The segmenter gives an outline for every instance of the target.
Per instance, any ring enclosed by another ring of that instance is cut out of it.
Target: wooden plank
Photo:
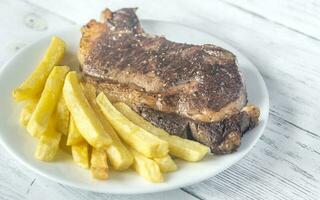
[[[2,45],[0,49],[0,66],[13,55],[21,48],[26,45],[42,37],[46,34],[65,28],[71,25],[72,23],[66,20],[49,13],[46,10],[40,9],[36,6],[33,6],[29,4],[16,1],[4,0],[0,2],[1,17],[0,22],[2,28],[1,33],[0,42]]]
[[[320,140],[308,135],[303,131],[293,126],[275,115],[271,114],[267,129],[254,149],[243,159],[238,164],[210,179],[199,184],[186,188],[186,190],[198,194],[201,198],[208,199],[213,196],[219,199],[284,199],[288,200],[293,199],[316,199],[320,197],[319,186],[320,177],[318,161],[320,158]],[[303,140],[300,139],[303,135]]]
[[[111,5],[110,4],[110,2],[106,0],[95,1],[94,3],[89,1],[75,1],[77,0],[64,1],[60,0],[56,2],[53,0],[34,0],[28,1],[30,0],[26,1],[31,3],[47,10],[60,16],[78,23],[80,24],[84,24],[85,23],[89,20],[94,18],[97,19],[100,17],[100,13],[104,7]]]
[[[153,194],[139,195],[113,195],[93,192],[82,190],[67,186],[50,182],[41,178],[37,178],[34,185],[30,190],[28,194],[29,199],[40,199],[45,194],[54,194],[52,195],[48,195],[48,199],[46,196],[46,200],[68,199],[73,200],[73,199],[78,200],[89,200],[87,199],[93,200],[106,199],[127,200],[125,199],[132,200],[137,200],[158,199],[167,199],[172,200],[176,199],[197,200],[197,199],[190,195],[180,190],[172,190],[172,191]],[[41,184],[46,184],[46,187],[42,187]]]
[[[15,200],[18,199],[24,199],[24,194],[27,190],[29,184],[32,180],[32,176],[30,172],[18,166],[17,161],[12,157],[1,147],[0,148],[0,156],[1,154],[0,163],[0,199],[8,200],[11,199]]]
[[[299,32],[309,37],[315,38],[320,41],[320,17],[319,19],[320,2],[312,0],[303,0],[305,1],[297,0],[280,0],[282,1],[274,0],[263,1],[255,0],[221,0],[227,3],[242,10],[250,12],[254,14],[265,18],[278,24],[281,24],[294,31]]]
[[[108,199],[123,200],[127,199],[146,200],[151,198],[156,200],[164,199],[173,200],[177,199],[194,200],[198,199],[190,195],[189,195],[181,190],[174,190],[167,192],[144,195],[112,195],[93,192],[78,189],[56,183],[41,177],[26,169],[9,155],[7,153],[1,146],[0,148],[0,155],[2,155],[0,161],[0,180],[0,199],[5,200],[14,200],[37,199],[41,199],[45,196],[45,200],[58,200],[63,199],[74,200],[83,200]]]

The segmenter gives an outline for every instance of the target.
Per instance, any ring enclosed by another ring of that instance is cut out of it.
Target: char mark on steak
[[[165,121],[154,121],[153,123],[171,133],[184,137],[190,137],[209,146],[214,153],[228,153],[234,150],[239,146],[241,136],[248,128],[241,129],[242,124],[248,121],[250,117],[246,117],[242,110],[247,105],[246,91],[243,80],[236,64],[236,58],[231,52],[211,44],[196,45],[172,42],[163,37],[147,34],[142,28],[133,8],[125,8],[114,12],[107,9],[102,13],[102,23],[92,20],[82,28],[82,37],[80,43],[79,58],[83,75],[86,81],[95,85],[99,91],[104,91],[111,101],[122,101],[139,111],[142,116],[152,121],[150,116],[164,116]],[[142,114],[152,110],[153,115]]]
[[[237,149],[240,145],[241,138],[244,133],[249,130],[253,128],[257,125],[260,112],[258,108],[252,105],[246,105],[240,112],[222,120],[217,122],[202,122],[193,120],[188,118],[182,117],[174,113],[168,113],[160,112],[150,108],[144,107],[138,107],[134,109],[143,117],[150,122],[156,126],[163,129],[172,134],[183,138],[192,139],[200,142],[210,147],[211,151],[216,154],[221,154],[230,153]]]

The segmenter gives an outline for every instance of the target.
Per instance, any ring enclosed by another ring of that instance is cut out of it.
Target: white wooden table
[[[113,9],[134,6],[140,7],[138,13],[141,18],[145,18],[170,21],[188,25],[209,33],[231,44],[240,50],[257,65],[265,80],[269,90],[271,103],[270,118],[266,131],[252,151],[238,163],[227,170],[201,183],[177,190],[155,194],[128,196],[102,194],[77,189],[59,184],[43,178],[27,169],[0,147],[0,199],[8,200],[29,199],[40,199],[53,200],[66,199],[70,200],[101,199],[183,199],[187,200],[200,199],[320,199],[320,106],[319,102],[320,96],[320,1],[312,0],[270,0],[266,1],[252,0],[187,0],[167,1],[155,0],[151,1],[133,0],[128,2],[123,0],[95,1],[61,0],[0,0],[0,66],[20,49],[46,33],[67,27],[76,23],[83,24],[92,18],[98,18],[101,10],[107,6]]]

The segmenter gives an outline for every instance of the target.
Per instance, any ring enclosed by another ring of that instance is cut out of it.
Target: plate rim
[[[223,168],[221,168],[205,178],[201,177],[199,178],[195,177],[190,181],[185,181],[184,183],[177,185],[170,185],[166,187],[159,188],[155,187],[151,189],[145,190],[141,189],[138,191],[131,190],[127,191],[119,190],[103,190],[96,188],[91,187],[89,188],[86,186],[81,184],[77,184],[72,181],[57,177],[53,175],[43,172],[35,166],[20,157],[12,151],[8,144],[6,144],[0,136],[0,143],[9,153],[12,156],[17,160],[24,166],[30,170],[48,179],[61,184],[77,188],[84,190],[104,193],[115,194],[128,194],[126,195],[141,194],[156,193],[170,190],[177,189],[201,182],[210,178],[226,170],[235,164],[239,162],[242,158],[248,154],[257,143],[259,139],[263,134],[266,128],[269,118],[270,102],[268,89],[264,80],[260,72],[254,63],[244,54],[232,45],[216,36],[210,33],[198,29],[194,27],[179,23],[169,21],[161,20],[144,19],[140,19],[141,23],[160,23],[173,25],[180,26],[200,32],[207,35],[228,46],[232,47],[235,51],[243,56],[254,68],[262,81],[263,86],[265,89],[265,102],[267,110],[266,111],[265,121],[262,125],[259,137],[257,137],[254,141],[250,143],[245,152],[237,157],[234,162],[226,164]],[[68,31],[72,30],[76,28],[81,28],[83,25],[70,25],[69,27],[57,30],[52,32],[46,33],[43,36],[24,46],[20,49],[1,66],[0,71],[0,75],[2,74],[10,63],[14,61],[17,56],[27,50],[32,46],[40,41],[45,40],[51,35],[59,35],[59,33]]]

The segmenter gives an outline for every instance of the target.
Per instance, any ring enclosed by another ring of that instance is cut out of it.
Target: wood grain
[[[277,1],[273,0],[261,3],[255,0],[240,0],[236,1],[224,0],[204,0],[200,3],[193,0],[178,0],[168,3],[163,1],[121,0],[97,1],[97,2],[69,0],[31,0],[27,2],[14,0],[2,0],[0,4],[0,25],[6,28],[1,32],[0,42],[5,45],[0,47],[0,64],[2,64],[20,48],[44,34],[69,25],[73,23],[83,23],[92,18],[98,18],[100,11],[107,5],[114,9],[124,7],[139,6],[139,17],[159,20],[172,21],[190,26],[211,34],[231,44],[242,52],[257,65],[267,84],[270,95],[271,105],[270,121],[264,134],[251,152],[243,159],[231,168],[204,182],[179,190],[151,195],[130,196],[133,199],[179,199],[183,198],[196,199],[320,199],[320,170],[318,162],[320,158],[320,124],[316,122],[319,117],[320,104],[318,104],[320,83],[320,69],[318,65],[318,57],[320,50],[318,15],[320,8],[317,2],[311,0],[303,1]],[[18,163],[0,147],[0,154],[5,156],[0,158],[0,178],[7,181],[0,181],[0,199],[39,199],[45,194],[50,194],[49,199],[125,199],[129,196],[107,195],[84,191],[60,185],[41,178],[18,164]]]
[[[273,22],[281,25],[291,30],[305,35],[316,40],[320,40],[320,31],[319,33],[320,25],[319,11],[320,9],[320,2],[315,0],[307,0],[303,1],[299,0],[280,0],[282,1],[274,0],[265,1],[253,0],[221,0],[228,3],[230,5],[239,8],[246,12],[250,12],[258,17],[262,17]]]
[[[208,180],[196,185],[186,188],[189,191],[195,192],[205,199],[213,195],[222,199],[315,199],[320,196],[319,187],[320,176],[318,172],[320,167],[316,161],[320,159],[319,149],[320,150],[319,144],[320,140],[311,135],[307,135],[301,130],[275,115],[271,114],[267,129],[256,146],[254,150],[238,163],[227,170]],[[304,140],[300,141],[301,135],[304,135]]]

